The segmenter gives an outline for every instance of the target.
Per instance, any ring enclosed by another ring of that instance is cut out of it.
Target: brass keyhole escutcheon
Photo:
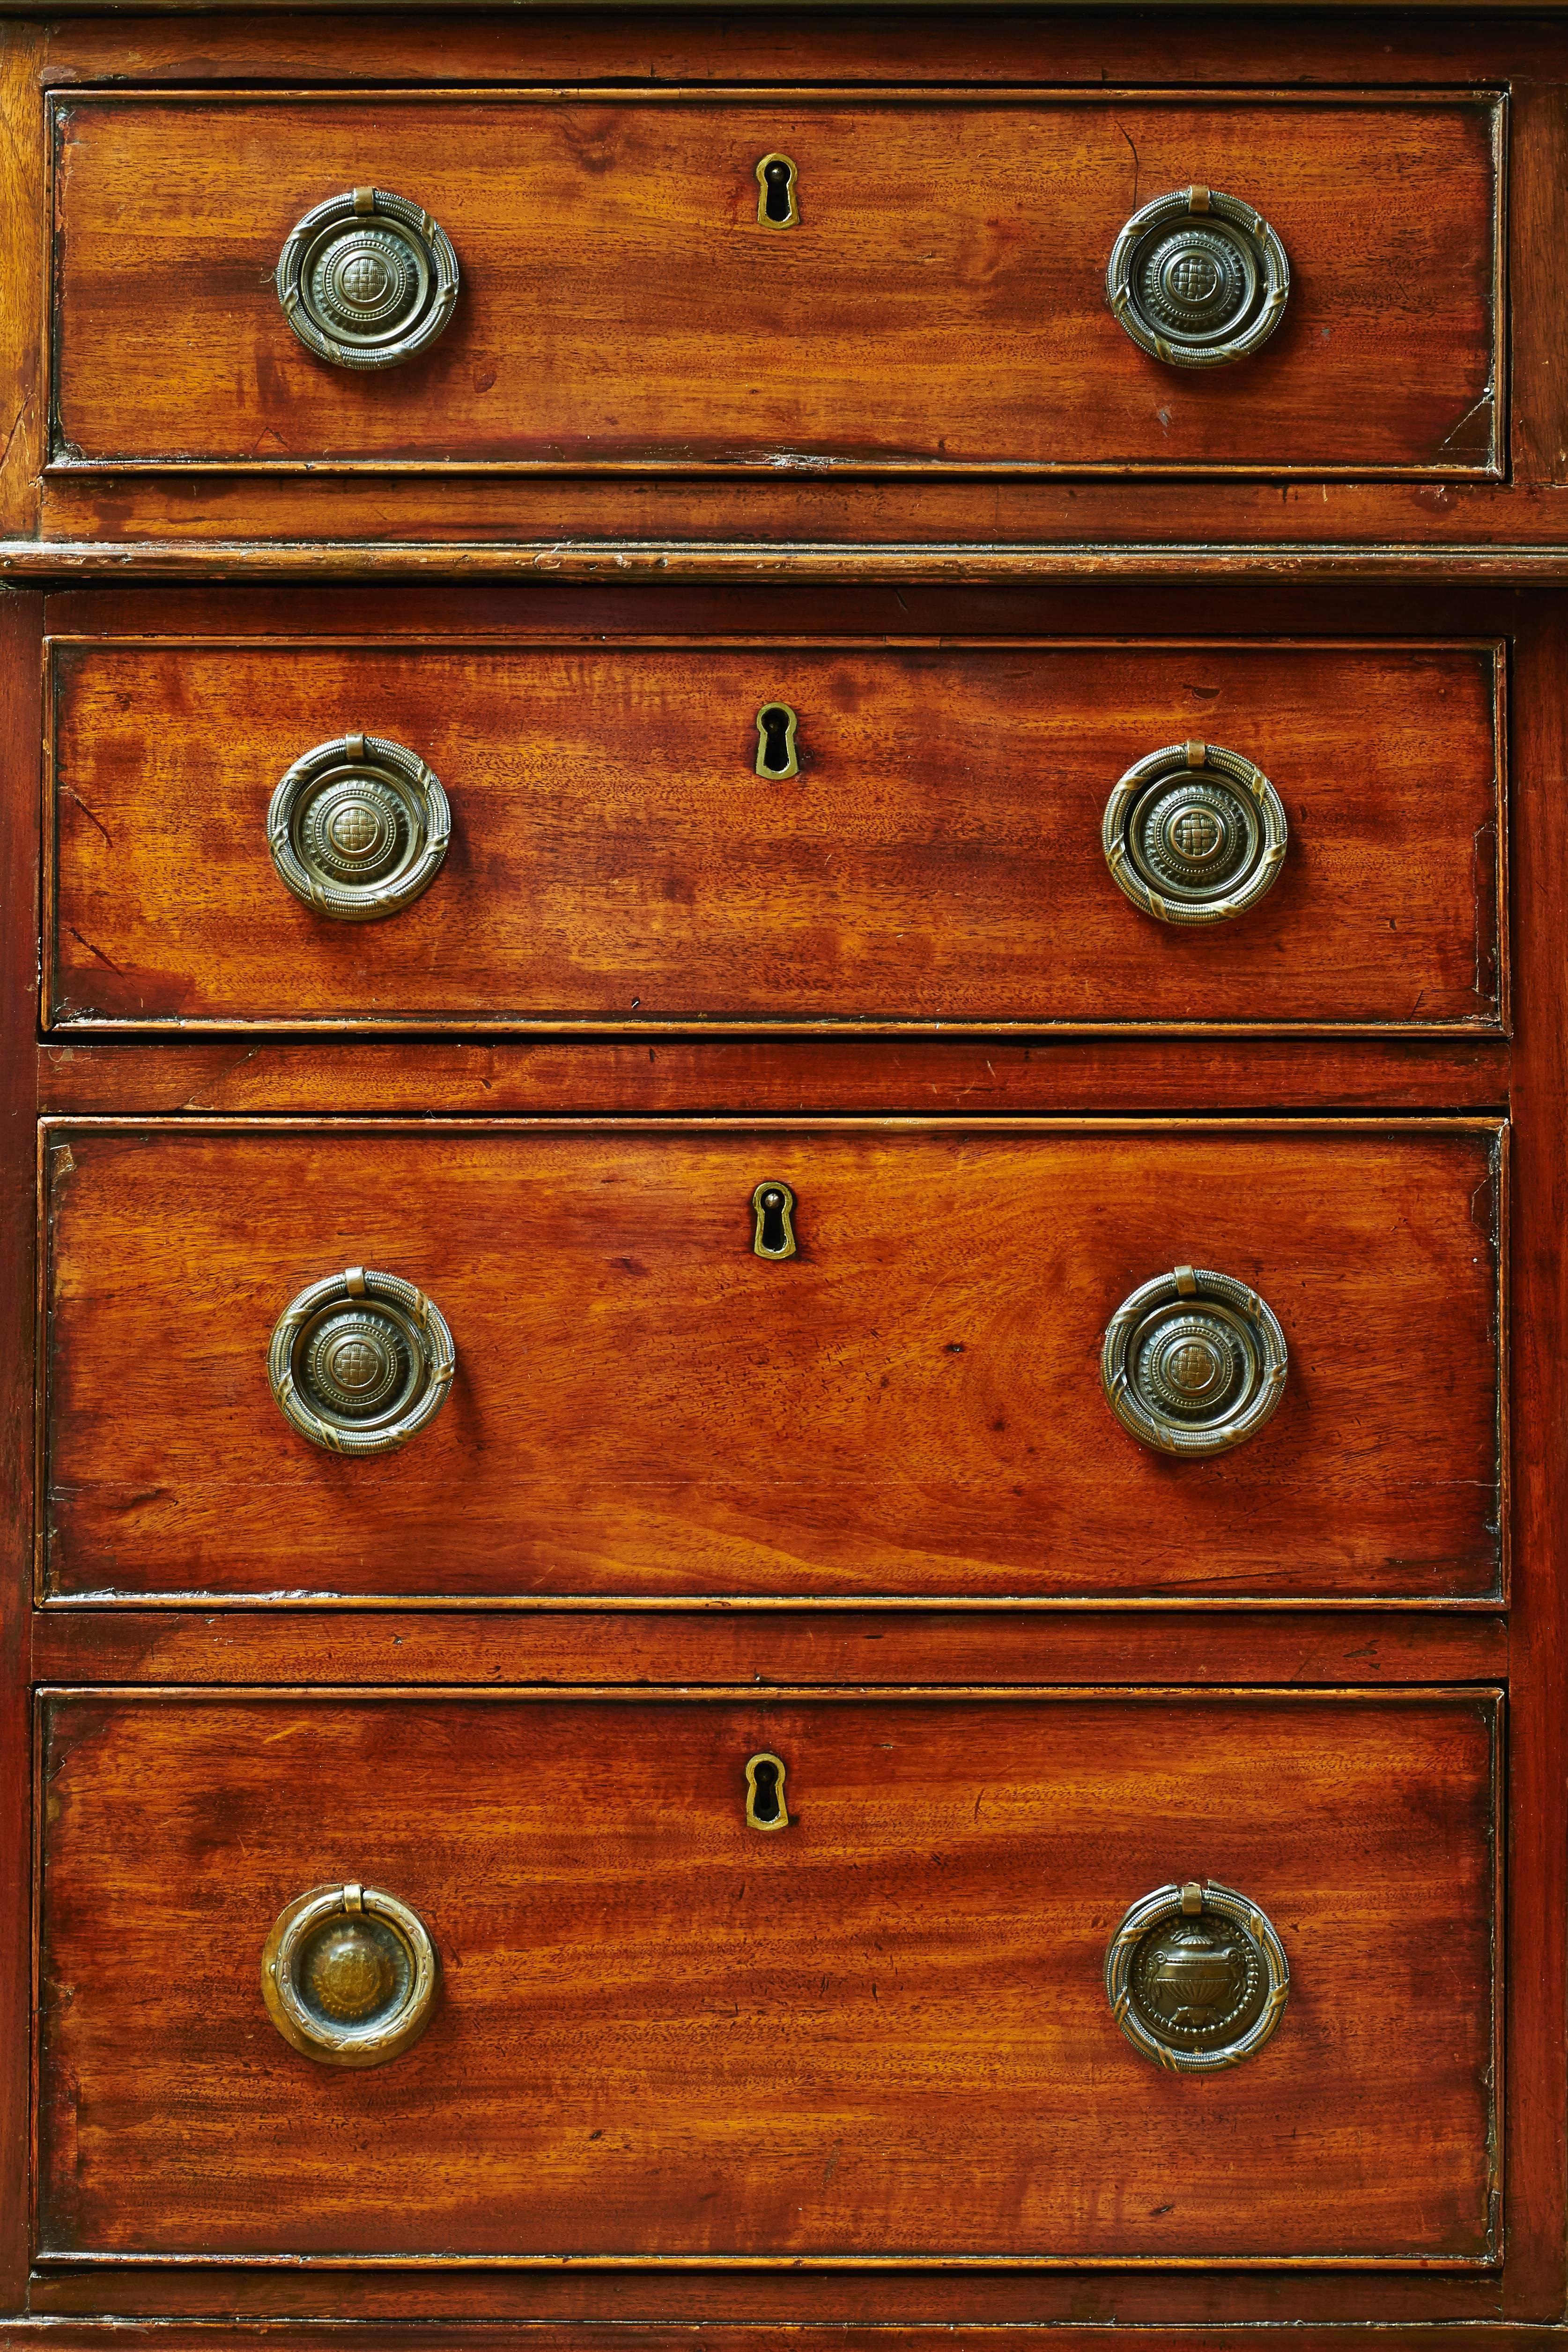
[[[746,1790],[745,1821],[749,1827],[765,1832],[781,1831],[791,1825],[784,1792],[787,1768],[778,1756],[765,1752],[750,1757],[745,1767]]]
[[[756,773],[764,779],[780,781],[795,776],[799,772],[796,746],[797,713],[786,704],[764,704],[758,711],[755,721],[758,739]]]
[[[797,1247],[794,1226],[795,1197],[789,1186],[774,1179],[758,1184],[752,1197],[754,1223],[753,1250],[758,1256],[772,1260],[784,1260],[795,1255]]]
[[[799,225],[801,217],[796,195],[797,168],[791,157],[775,152],[760,159],[754,169],[759,186],[758,221],[763,226],[782,229]]]

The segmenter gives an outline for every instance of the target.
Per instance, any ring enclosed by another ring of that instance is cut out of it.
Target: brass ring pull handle
[[[274,1399],[291,1427],[321,1449],[350,1457],[378,1456],[400,1449],[432,1421],[447,1399],[455,1371],[456,1351],[450,1330],[433,1301],[396,1276],[352,1267],[310,1286],[290,1302],[272,1331],[268,1371]]]
[[[1102,822],[1102,847],[1111,875],[1127,898],[1143,912],[1173,926],[1204,926],[1234,919],[1258,902],[1277,881],[1288,849],[1289,829],[1283,803],[1267,777],[1250,761],[1222,747],[1189,740],[1162,748],[1126,771],[1109,797]]]
[[[1198,184],[1163,194],[1136,211],[1116,238],[1107,270],[1107,300],[1119,323],[1143,352],[1170,365],[1209,369],[1242,359],[1257,351],[1271,336],[1284,312],[1289,291],[1289,260],[1277,233],[1252,205]]]
[[[263,1995],[274,2025],[292,2048],[319,2063],[351,2068],[379,2066],[407,2050],[423,2034],[434,2008],[438,1973],[437,1952],[423,1922],[403,1902],[377,1889],[349,1884],[317,1886],[290,1903],[277,1918],[263,1951],[261,1976]]]
[[[1205,2074],[1238,2063],[1263,2047],[1279,2023],[1289,1992],[1289,1969],[1280,1939],[1266,1916],[1246,1897],[1212,1881],[1165,1885],[1131,1906],[1111,1941],[1105,1960],[1105,1990],[1116,2022],[1135,2049],[1168,2072]]]
[[[320,914],[347,921],[374,921],[401,911],[426,892],[445,861],[451,833],[450,805],[438,778],[417,754],[389,740],[353,733],[314,747],[290,767],[274,791],[268,815],[268,845],[278,874],[293,895]]]
[[[319,204],[296,225],[284,245],[275,271],[278,298],[296,335],[315,355],[339,367],[360,371],[391,368],[414,358],[433,344],[450,322],[460,282],[454,247],[437,223],[421,206],[374,187],[356,187]]]
[[[1228,1452],[1255,1435],[1273,1415],[1284,1391],[1289,1354],[1281,1326],[1266,1302],[1253,1290],[1229,1276],[1209,1270],[1179,1266],[1141,1286],[1119,1307],[1103,1338],[1101,1374],[1105,1394],[1119,1421],[1138,1441],[1157,1451],[1183,1457],[1207,1457]]]

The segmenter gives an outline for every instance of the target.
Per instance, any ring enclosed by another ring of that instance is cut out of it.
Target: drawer
[[[42,1949],[40,2237],[45,2262],[105,2255],[749,2262],[1305,2263],[1479,2264],[1494,2255],[1496,1694],[775,1696],[341,1697],[179,1693],[48,1697]],[[1107,2000],[1112,1940],[1132,1982],[1129,2039]],[[287,2042],[263,2003],[266,1951],[289,1991]],[[772,1832],[747,1823],[759,1779]],[[1164,1889],[1142,1929],[1129,1913]]]
[[[1391,1125],[504,1125],[84,1124],[47,1129],[50,1591],[79,1600],[198,1592],[247,1598],[942,1599],[1479,1600],[1501,1595],[1498,1227],[1504,1137],[1492,1124],[1414,1121]]]
[[[55,467],[159,465],[289,471],[315,465],[661,472],[1256,472],[1496,475],[1499,460],[1498,199],[1502,106],[1495,94],[1192,94],[782,90],[184,95],[72,91],[55,100]],[[1135,212],[1129,267],[1158,345],[1187,319],[1203,364],[1170,364],[1127,333],[1108,304],[1108,268]],[[274,280],[295,227],[336,200],[289,247],[318,350],[292,331]],[[1208,364],[1268,313],[1268,339],[1234,364]],[[769,220],[768,160],[786,167],[785,225]]]
[[[1493,644],[1131,644],[547,646],[59,643],[53,651],[58,842],[47,1014],[56,1024],[405,1023],[523,1025],[1240,1023],[1494,1029],[1503,1018],[1500,868],[1501,647]],[[360,824],[345,850],[321,830]]]

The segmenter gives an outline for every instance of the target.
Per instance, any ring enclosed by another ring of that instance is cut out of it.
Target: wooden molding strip
[[[752,580],[1047,584],[1065,580],[1218,582],[1226,580],[1498,582],[1540,586],[1568,585],[1568,542],[1546,547],[1255,544],[1135,546],[1077,543],[1013,545],[694,541],[690,541],[504,542],[94,542],[0,541],[0,578],[14,584],[99,579],[195,580],[316,577],[352,580],[409,576]]]

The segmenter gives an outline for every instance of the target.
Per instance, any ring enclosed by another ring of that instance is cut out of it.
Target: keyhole
[[[749,1759],[745,1768],[746,1788],[745,1821],[748,1826],[764,1832],[778,1832],[790,1826],[784,1794],[786,1767],[777,1756],[764,1752]]]
[[[763,157],[754,168],[760,189],[758,220],[763,226],[784,229],[799,224],[800,216],[796,197],[797,171],[793,160],[780,152]]]
[[[797,1253],[793,1220],[796,1199],[789,1186],[773,1179],[760,1183],[753,1192],[754,1233],[753,1248],[757,1256],[776,1260],[787,1259]]]
[[[787,779],[799,773],[796,749],[797,715],[791,707],[781,704],[769,704],[758,710],[755,722],[758,735],[756,774],[771,780]]]

